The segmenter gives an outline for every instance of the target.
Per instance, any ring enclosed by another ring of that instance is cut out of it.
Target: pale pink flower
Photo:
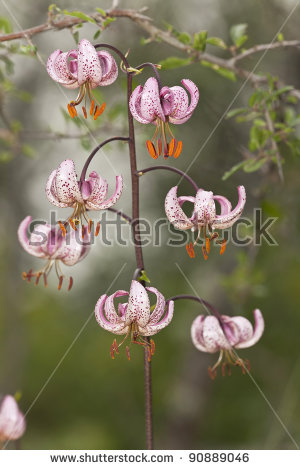
[[[153,340],[149,345],[145,338],[156,334],[170,323],[173,317],[174,305],[174,301],[170,301],[166,303],[164,296],[154,287],[149,287],[145,288],[137,281],[133,280],[130,288],[130,292],[120,290],[116,292],[111,296],[103,295],[99,298],[95,308],[95,315],[97,321],[101,327],[117,335],[125,335],[125,339],[118,345],[115,339],[111,348],[111,354],[114,359],[114,354],[119,352],[118,349],[129,336],[132,343],[139,344],[148,349],[149,361],[154,352],[154,344]],[[114,304],[114,299],[123,296],[128,296],[128,302],[118,304],[118,311],[116,311]],[[152,293],[156,295],[156,305],[152,311],[148,293]],[[130,359],[129,348],[128,345],[126,349],[128,359]]]
[[[165,158],[173,155],[176,159],[182,151],[182,141],[177,142],[170,128],[169,123],[174,124],[181,124],[187,121],[191,117],[199,99],[199,91],[196,85],[190,79],[184,79],[180,82],[187,89],[190,94],[190,104],[187,92],[180,86],[169,87],[165,86],[160,89],[156,78],[150,77],[146,82],[144,86],[137,86],[133,92],[130,99],[130,109],[133,116],[136,120],[143,124],[147,124],[152,123],[156,124],[156,130],[151,141],[147,139],[146,144],[149,154],[155,159],[161,154],[162,150]],[[158,136],[157,145],[155,148],[154,142]]]
[[[209,368],[209,373],[213,379],[216,375],[216,369],[222,362],[222,372],[224,376],[227,367],[228,372],[230,375],[230,365],[236,365],[241,366],[243,373],[245,373],[245,369],[249,367],[249,361],[244,361],[238,357],[233,348],[240,349],[251,347],[258,342],[262,335],[264,330],[264,320],[261,311],[255,308],[254,313],[255,325],[253,330],[252,324],[245,317],[239,316],[230,317],[222,314],[219,318],[213,315],[199,315],[194,321],[191,328],[191,335],[193,343],[197,349],[203,352],[212,353],[220,352],[219,357],[214,366]]]
[[[0,404],[0,441],[4,442],[10,440],[16,440],[21,438],[24,433],[26,428],[26,424],[24,416],[20,410],[16,401],[14,397],[10,395],[5,395]]]
[[[60,268],[60,262],[71,267],[83,259],[88,253],[90,249],[90,235],[86,226],[83,226],[81,233],[73,231],[69,231],[65,236],[60,229],[47,224],[41,224],[35,225],[34,229],[28,237],[28,230],[32,221],[32,216],[27,216],[20,224],[18,230],[18,235],[19,241],[24,250],[31,255],[40,258],[48,260],[43,268],[35,272],[30,269],[27,273],[23,272],[23,279],[30,282],[31,278],[35,278],[35,284],[37,285],[41,276],[43,276],[45,286],[47,286],[47,277],[54,266],[59,282],[58,289],[61,289],[64,276]],[[68,291],[72,288],[73,280],[70,276]]]
[[[66,87],[72,89],[80,87],[76,100],[69,103],[68,108],[71,117],[77,116],[76,106],[84,101],[84,105],[82,108],[85,118],[87,117],[86,104],[87,99],[91,101],[90,115],[94,115],[95,120],[104,111],[105,103],[101,106],[97,102],[93,96],[92,89],[101,86],[106,86],[112,84],[116,79],[118,75],[118,69],[114,58],[106,51],[97,51],[91,43],[86,39],[82,39],[78,45],[78,49],[73,49],[64,53],[59,49],[54,51],[49,57],[47,63],[47,69],[48,73],[53,80]]]

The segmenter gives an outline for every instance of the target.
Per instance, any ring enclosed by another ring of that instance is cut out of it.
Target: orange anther
[[[70,291],[73,285],[73,280],[72,275],[69,279],[68,291]]]
[[[153,340],[151,338],[150,342],[151,348],[151,355],[154,355],[155,351],[155,344]]]
[[[88,229],[88,233],[91,233],[92,225],[93,225],[93,221],[90,219],[89,218]]]
[[[29,283],[31,281],[32,273],[32,269],[30,269],[26,275],[26,278]]]
[[[130,360],[130,350],[128,346],[126,346],[126,351],[127,359]]]
[[[97,105],[96,107],[94,115],[94,120],[95,120],[102,114],[105,109],[106,105],[106,103],[103,103],[101,107],[99,108]]]
[[[93,115],[95,106],[95,103],[93,99],[91,102],[90,113],[90,115]]]
[[[114,359],[115,359],[114,350],[113,344],[112,346],[111,344],[110,350],[111,358]]]
[[[152,355],[151,352],[151,348],[149,347],[147,347],[148,355],[148,362],[151,362]]]
[[[190,257],[191,258],[195,258],[195,254],[194,247],[191,241],[189,244],[186,244],[186,249]]]
[[[71,118],[74,118],[75,117],[74,110],[74,106],[73,106],[70,104],[67,105],[67,106],[69,114],[70,114]]]
[[[150,155],[153,159],[157,159],[158,157],[158,155],[155,148],[154,144],[149,140],[146,141],[146,146],[148,151]]]
[[[222,242],[220,251],[220,255],[223,255],[224,251],[225,253],[226,245],[226,241],[225,238]]]
[[[176,148],[174,155],[175,160],[177,158],[178,158],[182,150],[182,141],[179,141]]]
[[[209,255],[210,251],[210,240],[207,236],[206,238],[206,251]]]
[[[100,229],[100,222],[98,222],[96,226],[95,235],[96,236],[98,236]]]
[[[22,274],[22,279],[25,280],[27,279],[27,274],[28,273],[24,272]]]
[[[87,119],[87,112],[85,106],[82,106],[82,109],[85,119]]]
[[[73,219],[69,218],[68,221],[70,225],[73,229],[73,230],[77,231],[77,229],[74,223]]]
[[[217,374],[215,370],[214,370],[210,367],[208,367],[208,372],[211,379],[214,380]]]
[[[202,247],[202,250],[205,261],[206,260],[208,259],[208,254],[205,247]]]
[[[162,149],[162,143],[160,137],[157,141],[157,154],[160,155],[161,155]]]
[[[66,235],[66,229],[64,225],[63,225],[61,221],[58,222],[58,223],[62,232],[64,238]]]
[[[43,273],[44,282],[44,286],[47,287],[48,286],[47,277],[46,273]]]
[[[112,344],[113,347],[116,353],[119,354],[118,346],[116,340],[115,338]]]
[[[171,156],[173,155],[174,149],[176,144],[176,140],[173,138],[170,143],[169,148],[168,155]]]
[[[42,273],[40,271],[36,276],[35,285],[37,286],[39,282],[39,280],[41,276]]]
[[[58,290],[62,290],[61,289],[63,282],[63,276],[60,276],[59,279]]]
[[[226,363],[224,362],[223,361],[221,369],[222,373],[223,378],[226,374]]]

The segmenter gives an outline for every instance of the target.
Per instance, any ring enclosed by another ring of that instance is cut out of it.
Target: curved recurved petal
[[[202,333],[203,339],[203,343],[207,351],[212,353],[217,351],[221,349],[230,349],[231,347],[230,343],[226,338],[224,333],[220,325],[219,321],[216,317],[212,315],[207,315],[204,321],[203,331]]]
[[[186,115],[188,115],[192,114],[198,103],[199,97],[199,91],[197,85],[189,79],[184,79],[182,80],[181,81],[182,85],[187,89],[190,94],[190,105],[188,106]]]
[[[139,122],[143,124],[148,124],[152,121],[144,118],[141,111],[141,99],[143,87],[140,85],[136,87],[131,95],[129,103],[130,110],[133,117]]]
[[[210,191],[205,191],[200,188],[197,192],[195,199],[194,212],[192,218],[196,220],[198,224],[206,225],[211,223],[215,220],[216,210],[215,203],[213,199],[213,193]]]
[[[23,415],[20,411],[18,407],[17,403],[13,396],[7,394],[3,399],[1,403],[0,410],[0,441],[13,440],[19,439],[24,433],[26,428],[26,424],[25,419]]]
[[[78,185],[74,162],[69,159],[62,161],[57,170],[56,179],[55,177],[56,194],[59,201],[68,205],[72,206],[75,201],[83,203],[83,199]]]
[[[44,258],[45,256],[44,252],[42,250],[40,245],[32,245],[30,244],[30,240],[27,233],[30,225],[32,221],[32,216],[28,216],[24,218],[24,219],[20,224],[18,228],[18,238],[21,245],[26,252],[36,257]]]
[[[112,295],[108,296],[106,301],[105,304],[105,312],[106,316],[110,323],[114,324],[119,322],[120,318],[117,313],[114,304],[114,299],[123,296],[128,295],[128,292],[123,290],[118,290]],[[123,323],[123,328],[124,326],[124,321]]]
[[[102,71],[102,78],[100,84],[100,86],[106,86],[111,84],[117,79],[118,75],[118,68],[115,60],[111,54],[106,51],[98,51],[97,53],[100,64]]]
[[[181,86],[173,86],[175,87],[171,87],[173,94],[174,99],[172,109],[170,114],[171,116],[170,117],[174,119],[181,119],[185,117],[186,117],[189,102],[187,93],[186,92]]]
[[[166,215],[169,221],[177,228],[181,230],[191,229],[194,225],[192,221],[186,215],[183,211],[177,197],[177,191],[178,187],[176,186],[169,191],[166,197],[165,202],[165,209]]]
[[[102,72],[100,62],[98,57],[97,52],[93,45],[86,39],[82,39],[79,43],[78,48],[78,56],[77,60],[78,62],[77,69],[78,79],[78,83],[81,87],[88,80],[92,88],[96,87],[100,84],[102,77]]]
[[[47,61],[47,71],[51,78],[55,81],[63,85],[73,86],[75,89],[78,85],[76,81],[70,74],[68,66],[68,53],[64,53],[58,49],[53,52],[49,57]]]
[[[222,324],[223,329],[228,340],[232,346],[236,346],[241,342],[247,341],[252,338],[253,334],[253,328],[250,322],[246,318],[241,316],[227,317],[222,316],[223,323]]]
[[[61,244],[59,248],[56,252],[54,258],[62,261],[65,265],[72,266],[76,264],[81,258],[82,252],[84,248],[84,243],[81,238],[79,231],[72,230],[65,235],[62,239]]]
[[[167,309],[166,313],[162,319],[158,322],[154,324],[150,323],[145,326],[145,327],[140,329],[141,334],[144,336],[152,336],[154,335],[167,326],[168,326],[171,321],[173,317],[174,309],[174,301],[169,301],[167,304]]]
[[[203,338],[203,332],[205,316],[203,315],[198,315],[194,320],[191,327],[191,335],[192,341],[195,347],[199,350],[203,352],[211,352],[213,351],[208,350],[204,343]],[[216,350],[212,352],[214,352],[218,350],[216,349]]]
[[[223,196],[215,195],[212,198],[218,202],[221,208],[221,214],[219,215],[224,215],[229,213],[231,211],[232,207],[232,206],[229,200]]]
[[[151,311],[150,310],[150,303],[148,295],[145,288],[137,281],[133,280],[131,284],[129,295],[128,304],[125,318],[126,320],[126,324],[129,324],[135,321],[138,323],[139,327],[144,327],[149,321]]]
[[[57,170],[53,170],[49,177],[47,181],[45,191],[46,189],[46,195],[49,202],[56,206],[64,208],[69,206],[69,203],[66,203],[60,202],[57,195],[55,182],[56,178]]]
[[[95,308],[95,314],[96,320],[101,327],[113,333],[118,334],[122,334],[126,332],[128,328],[128,327],[125,326],[124,322],[120,323],[112,323],[105,317],[104,312],[104,305],[106,301],[107,297],[107,295],[102,295],[97,302]]]
[[[163,112],[165,116],[169,116],[172,112],[174,108],[174,97],[173,88],[175,88],[176,87],[170,88],[166,86],[160,90],[160,99]]]
[[[240,349],[249,347],[253,345],[257,342],[258,342],[262,335],[264,330],[264,319],[260,310],[259,309],[255,309],[253,313],[254,313],[254,317],[255,321],[254,331],[252,337],[247,340],[240,342],[236,345],[236,348]]]
[[[107,209],[115,204],[119,199],[122,193],[123,187],[123,180],[122,176],[116,176],[116,188],[114,193],[110,198],[103,202],[99,203],[97,203],[90,201],[90,198],[86,203],[86,207],[92,210],[103,210]]]
[[[94,171],[89,175],[89,180],[88,180],[92,189],[90,194],[87,200],[93,204],[98,205],[104,201],[107,195],[108,189],[108,184],[106,180],[101,178],[99,174]]]
[[[153,325],[159,321],[164,313],[166,304],[164,296],[155,288],[153,287],[147,287],[146,289],[147,291],[155,294],[157,299],[156,301],[156,305],[153,311],[150,316],[149,325]]]
[[[221,215],[215,217],[215,221],[213,223],[213,228],[218,229],[224,229],[229,227],[234,224],[237,219],[239,218],[243,211],[245,205],[246,199],[246,194],[244,186],[239,186],[238,189],[239,200],[236,206],[232,211],[227,214]]]
[[[165,122],[165,116],[160,102],[160,98],[158,82],[154,77],[150,77],[146,82],[143,88],[140,104],[141,108],[141,113],[144,119],[151,122],[158,118]]]

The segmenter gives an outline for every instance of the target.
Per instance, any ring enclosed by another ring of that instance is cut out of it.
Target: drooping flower
[[[228,199],[223,196],[215,195],[210,191],[206,191],[202,189],[198,190],[195,197],[189,196],[177,196],[177,185],[168,192],[165,201],[165,209],[168,220],[178,229],[183,230],[191,229],[193,231],[198,230],[197,238],[194,243],[190,242],[186,247],[191,258],[195,257],[194,247],[200,238],[202,226],[204,232],[205,244],[202,248],[204,257],[206,260],[210,250],[210,242],[220,236],[215,230],[228,228],[234,224],[241,215],[245,205],[246,199],[246,194],[244,186],[238,186],[238,193],[239,199],[235,208],[233,209]],[[183,210],[182,206],[184,202],[191,202],[194,206],[192,216],[188,217]],[[226,245],[226,239],[216,241],[221,245],[220,255],[224,253]],[[215,200],[220,206],[220,214],[216,215],[216,207]]]
[[[180,82],[187,89],[190,94],[190,105],[188,95],[184,88],[180,86],[169,87],[165,86],[160,89],[156,78],[150,77],[146,82],[144,86],[137,86],[133,92],[130,99],[130,109],[133,116],[136,120],[143,124],[147,124],[152,123],[156,124],[156,129],[151,141],[147,139],[146,144],[149,154],[155,159],[163,152],[164,157],[173,156],[176,158],[180,155],[182,148],[182,141],[177,142],[170,128],[169,123],[174,124],[181,124],[187,121],[191,116],[199,100],[199,92],[197,87],[190,79],[184,79]]]
[[[118,70],[117,65],[112,55],[107,52],[102,50],[97,52],[93,45],[86,39],[82,39],[78,45],[78,49],[73,49],[63,53],[60,49],[54,51],[49,57],[47,63],[47,71],[51,78],[67,88],[74,89],[79,87],[79,92],[75,101],[71,101],[68,105],[68,110],[72,118],[77,116],[76,106],[83,102],[82,110],[85,118],[87,118],[86,103],[88,99],[90,102],[90,115],[94,117],[94,121],[105,110],[105,102],[101,106],[94,97],[92,91],[95,88],[99,86],[106,86],[112,84],[116,79],[118,75]]]
[[[95,315],[97,321],[101,327],[117,335],[126,335],[119,345],[114,339],[111,349],[111,355],[114,360],[115,353],[120,353],[118,349],[125,341],[129,336],[131,343],[142,345],[148,352],[148,360],[150,361],[155,349],[153,339],[149,344],[145,337],[153,336],[168,325],[172,320],[174,308],[174,301],[170,301],[166,303],[164,296],[154,287],[149,287],[145,288],[137,281],[133,280],[130,288],[130,292],[120,290],[116,292],[111,296],[103,295],[99,298],[95,308]],[[118,304],[118,313],[114,305],[114,299],[123,296],[128,296],[128,302]],[[156,295],[156,305],[152,311],[149,297],[147,292],[152,293]],[[130,351],[128,345],[126,351],[128,359],[130,359]]]
[[[243,374],[247,369],[249,370],[250,364],[248,360],[244,361],[237,355],[233,348],[239,349],[251,347],[258,342],[262,335],[264,330],[264,320],[261,311],[255,308],[254,313],[255,325],[254,329],[247,318],[240,316],[231,317],[222,315],[218,318],[213,315],[199,315],[194,321],[191,328],[191,333],[192,341],[196,348],[202,352],[213,353],[220,352],[218,360],[213,367],[209,367],[208,371],[212,379],[216,377],[218,367],[222,362],[222,375],[225,375],[226,368],[230,376],[231,372],[230,365],[241,366]]]
[[[24,416],[20,410],[16,401],[14,397],[10,395],[5,395],[0,404],[0,441],[3,442],[10,440],[16,440],[21,438],[24,433],[26,428],[26,424]]]
[[[96,171],[91,172],[88,179],[83,181],[77,181],[77,176],[73,160],[67,159],[62,162],[56,170],[52,171],[47,181],[46,188],[46,194],[49,201],[56,206],[62,208],[72,207],[74,209],[72,214],[65,223],[66,226],[69,223],[74,230],[76,230],[76,225],[80,220],[83,225],[84,219],[88,224],[88,230],[91,231],[92,222],[87,213],[88,209],[97,211],[107,209],[115,204],[121,196],[123,188],[123,180],[122,176],[116,176],[116,188],[114,193],[110,198],[106,199],[108,190],[107,180],[103,179]],[[99,233],[100,224],[98,223],[95,234]],[[64,224],[60,223],[61,228],[64,234],[65,232]]]
[[[19,241],[25,251],[36,257],[46,259],[47,261],[43,268],[35,272],[31,269],[27,272],[22,273],[23,279],[29,282],[35,277],[35,284],[37,285],[41,276],[43,277],[46,288],[48,284],[47,278],[54,265],[59,282],[58,287],[60,291],[63,282],[64,276],[60,268],[60,262],[69,266],[73,266],[84,258],[88,253],[90,249],[90,235],[86,226],[83,226],[81,233],[73,231],[68,232],[64,237],[61,230],[48,224],[36,224],[33,230],[28,237],[28,230],[32,221],[32,216],[27,216],[20,224],[18,230],[18,235]],[[68,290],[70,290],[73,284],[73,278],[70,276],[69,281]]]

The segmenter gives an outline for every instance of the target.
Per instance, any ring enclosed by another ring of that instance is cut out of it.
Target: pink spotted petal
[[[180,81],[184,87],[185,87],[190,94],[190,104],[187,109],[186,115],[190,115],[195,109],[198,103],[199,97],[199,91],[195,83],[188,79],[184,79]]]
[[[139,122],[143,124],[148,124],[152,121],[144,118],[141,111],[141,99],[143,87],[139,85],[135,89],[131,95],[129,105],[132,116]]]
[[[117,313],[114,305],[114,301],[116,298],[128,295],[128,292],[123,290],[118,290],[112,295],[108,296],[106,301],[105,304],[105,313],[107,318],[109,322],[113,324],[118,323],[120,322],[120,318]],[[123,321],[123,327],[125,326]]]
[[[129,295],[127,311],[126,312],[126,324],[129,324],[135,321],[137,322],[139,327],[143,327],[149,322],[150,316],[150,303],[148,295],[145,288],[137,281],[133,280],[131,284]]]
[[[55,180],[56,192],[57,197],[60,202],[72,206],[76,201],[82,203],[83,203],[83,199],[80,192],[76,174],[74,162],[68,158],[60,164],[58,168]]]
[[[70,50],[69,50],[67,54],[67,64],[69,73],[72,78],[78,83],[78,51],[74,49]]]
[[[169,121],[172,125],[173,124],[177,125],[182,124],[188,121],[192,115],[192,113],[191,113],[189,114],[188,114],[183,118],[180,119],[171,117],[170,115],[169,120]]]
[[[229,227],[233,225],[238,219],[241,215],[243,211],[246,201],[246,194],[244,186],[239,186],[238,188],[238,192],[239,198],[238,203],[236,206],[232,211],[227,214],[220,215],[215,217],[215,220],[212,225],[214,229],[224,229]]]
[[[192,221],[186,215],[183,211],[178,200],[177,191],[178,187],[176,186],[169,191],[166,197],[165,202],[165,209],[166,215],[169,221],[177,228],[181,230],[186,230],[192,228],[194,225]]]
[[[100,203],[96,203],[89,200],[86,203],[86,207],[92,210],[103,210],[107,209],[112,206],[118,201],[121,196],[123,188],[123,180],[122,176],[116,176],[116,188],[114,193],[110,198],[105,201]]]
[[[89,241],[90,243],[90,233],[89,235],[85,229],[84,237],[82,238],[81,230],[79,231],[71,230],[62,240],[61,245],[59,249],[55,254],[55,258],[61,260],[65,265],[72,266],[79,262],[88,252],[90,248]]]
[[[156,305],[150,317],[149,325],[154,325],[159,322],[159,321],[164,313],[166,304],[164,296],[155,288],[153,287],[147,287],[146,289],[147,291],[155,294],[157,299],[156,300]]]
[[[217,195],[215,196],[214,194],[213,199],[218,202],[221,208],[221,214],[219,215],[224,215],[230,213],[232,208],[232,206],[229,200],[226,198],[222,196]]]
[[[170,88],[165,86],[161,89],[160,94],[160,98],[163,111],[163,112],[165,116],[169,116],[171,114],[174,107],[174,96],[173,89],[176,87]]]
[[[105,199],[107,195],[108,189],[108,184],[106,180],[101,178],[95,171],[89,174],[89,181],[92,189],[90,194],[87,200],[93,204],[98,205],[102,203]]]
[[[101,51],[97,52],[98,57],[102,71],[102,77],[101,81],[100,86],[106,86],[111,84],[117,79],[118,75],[118,68],[115,60],[112,56],[111,54],[106,51]]]
[[[98,323],[102,328],[113,333],[118,334],[123,334],[127,332],[128,328],[128,326],[124,326],[124,322],[120,323],[112,323],[105,317],[104,312],[104,306],[106,302],[107,298],[107,296],[106,295],[102,295],[99,299],[95,307],[95,316]]]
[[[163,121],[165,121],[165,116],[162,109],[160,101],[159,89],[157,80],[153,77],[150,77],[146,82],[143,89],[142,93],[140,107],[141,105],[141,114],[145,120],[152,122],[157,118],[159,118]]]
[[[214,351],[208,350],[208,349],[204,342],[203,338],[203,334],[205,315],[200,315],[195,318],[195,319],[192,324],[191,329],[191,335],[192,341],[195,347],[199,350],[203,352],[215,352],[218,350],[216,347]]]
[[[143,328],[142,327],[140,333],[146,336],[153,336],[167,326],[168,326],[171,321],[173,317],[174,309],[174,301],[169,301],[167,305],[167,309],[166,313],[161,320],[157,322],[154,324],[150,323]]]
[[[238,343],[236,346],[237,349],[247,348],[257,343],[261,337],[263,333],[264,329],[264,319],[260,310],[255,308],[254,312],[254,316],[255,322],[254,331],[252,337],[247,340]]]
[[[74,86],[74,88],[79,87],[75,80],[71,75],[68,68],[68,60],[67,62],[68,53],[64,53],[58,49],[53,52],[49,57],[47,63],[47,71],[51,78],[55,81],[65,86]]]
[[[216,214],[216,210],[215,203],[213,199],[213,193],[210,191],[205,191],[200,188],[197,192],[195,199],[194,212],[192,217],[198,224],[202,225],[211,224],[215,219]]]
[[[69,203],[64,203],[59,201],[57,194],[55,182],[56,180],[57,170],[53,170],[49,177],[47,181],[45,191],[46,189],[46,195],[50,203],[51,203],[56,206],[64,208],[69,207]]]
[[[194,204],[195,202],[195,197],[189,196],[180,196],[179,198],[178,196],[178,201],[181,207],[182,207],[183,203],[186,202],[190,202]]]
[[[186,92],[182,87],[178,86],[173,86],[175,87],[171,87],[171,89],[173,93],[174,99],[170,117],[174,119],[181,119],[186,117],[189,103],[188,96]]]
[[[215,352],[221,349],[230,349],[231,347],[230,343],[226,338],[224,333],[220,325],[219,321],[216,317],[212,315],[207,315],[204,321],[203,335],[202,333],[203,338],[203,342],[208,352]]]
[[[3,399],[0,406],[0,441],[15,440],[21,438],[24,433],[26,428],[26,424],[24,416],[19,409],[18,405],[14,397],[10,395],[6,395]]]
[[[79,43],[78,48],[78,83],[81,87],[88,80],[92,88],[98,86],[101,82],[102,76],[102,72],[100,63],[97,52],[92,44],[86,39],[82,39]]]
[[[18,238],[21,245],[26,252],[36,257],[43,258],[45,257],[45,255],[39,244],[32,245],[30,244],[30,240],[27,233],[30,225],[32,221],[32,216],[28,216],[24,218],[24,219],[20,224],[18,230]]]

